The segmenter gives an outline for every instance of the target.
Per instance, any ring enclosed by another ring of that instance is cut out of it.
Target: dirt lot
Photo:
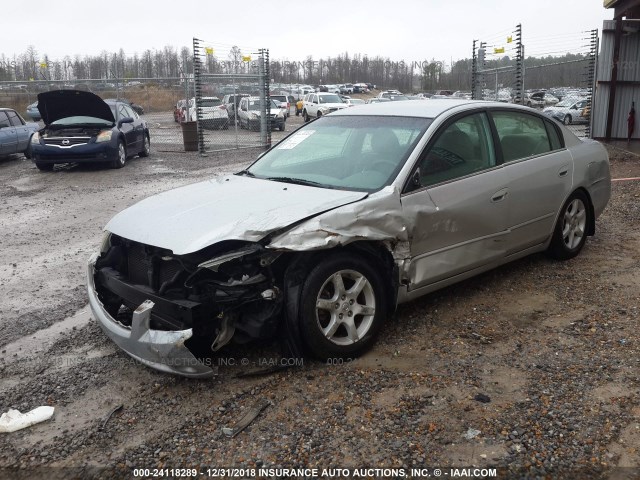
[[[502,478],[640,478],[640,181],[614,182],[612,199],[580,257],[560,264],[538,254],[402,306],[384,329],[375,349],[360,360],[336,366],[307,361],[302,366],[263,376],[237,376],[278,361],[279,351],[275,344],[228,349],[216,377],[206,382],[176,378],[135,364],[115,348],[89,316],[85,290],[85,263],[100,241],[102,227],[114,213],[151,194],[241,168],[256,156],[255,150],[210,155],[153,153],[149,159],[133,159],[122,171],[72,166],[43,174],[21,156],[0,161],[0,411],[15,407],[23,412],[44,404],[57,408],[52,420],[18,432],[0,435],[0,478],[132,478],[134,468],[196,468],[206,475],[208,468],[311,467],[323,468],[388,467],[497,467]],[[231,440],[221,432],[262,399],[272,402],[249,428]],[[611,150],[613,178],[640,176],[640,158]]]

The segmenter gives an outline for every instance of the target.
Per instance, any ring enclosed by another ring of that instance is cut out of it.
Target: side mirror
[[[134,121],[135,120],[131,117],[124,117],[118,121],[118,128],[121,128],[122,125],[126,123],[133,123]]]

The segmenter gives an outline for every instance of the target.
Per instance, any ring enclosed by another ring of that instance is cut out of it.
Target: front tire
[[[54,164],[49,164],[36,162],[35,164],[37,168],[41,171],[52,171],[54,166]]]
[[[124,167],[127,157],[126,148],[123,141],[119,139],[118,144],[118,155],[116,159],[112,162],[112,168],[117,169]]]
[[[551,243],[547,251],[548,255],[559,260],[565,260],[570,259],[578,255],[582,249],[586,241],[588,227],[590,220],[590,214],[587,197],[583,192],[578,190],[573,193],[566,201],[561,210],[554,231]]]
[[[325,360],[329,358],[348,358],[357,356],[372,346],[388,312],[387,299],[380,274],[361,257],[352,254],[340,253],[323,260],[311,269],[303,286],[299,314],[300,331],[306,348],[312,356]]]
[[[563,120],[564,125],[570,125],[572,123],[572,119],[571,115],[565,115],[564,119]]]

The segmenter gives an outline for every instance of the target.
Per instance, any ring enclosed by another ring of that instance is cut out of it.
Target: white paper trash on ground
[[[24,414],[17,410],[10,409],[8,412],[4,413],[0,416],[0,432],[4,432],[7,433],[19,430],[50,419],[53,415],[54,411],[54,407],[46,406],[40,406]]]

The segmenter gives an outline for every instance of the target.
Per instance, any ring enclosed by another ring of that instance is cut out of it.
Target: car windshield
[[[326,94],[322,95],[319,95],[319,102],[320,104],[327,103],[343,103],[342,99],[336,94]]]
[[[572,100],[564,100],[556,104],[557,107],[568,107],[572,106],[573,102]]]
[[[72,116],[59,119],[55,121],[50,124],[52,126],[83,125],[107,126],[111,126],[112,123],[104,119],[88,116]]]
[[[209,98],[202,98],[200,102],[200,106],[203,107],[211,107],[220,106],[222,103],[220,99],[216,98],[215,99]]]
[[[351,98],[350,103],[355,104],[364,104],[365,102],[364,100],[360,99],[352,99]]]
[[[418,141],[433,120],[425,118],[377,116],[327,116],[319,119],[301,128],[271,149],[243,173],[252,176],[286,182],[307,184],[319,187],[373,192],[391,183],[395,178]]]

